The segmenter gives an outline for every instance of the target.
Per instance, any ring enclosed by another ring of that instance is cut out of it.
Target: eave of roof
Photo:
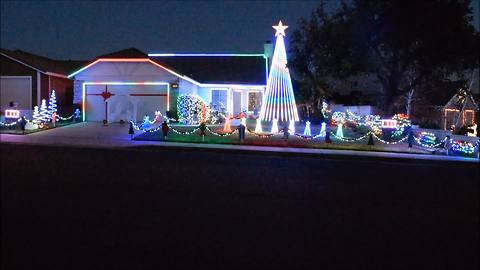
[[[198,86],[203,87],[222,87],[220,86],[229,87],[244,87],[246,86],[254,88],[262,88],[266,86],[263,84],[253,84],[231,83],[201,83],[187,76],[181,74],[149,58],[99,58],[87,65],[76,71],[66,77],[71,78],[83,71],[100,62],[147,62],[152,64],[180,78],[190,82]]]

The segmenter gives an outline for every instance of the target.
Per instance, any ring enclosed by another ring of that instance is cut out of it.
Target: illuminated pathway
[[[250,151],[276,153],[297,155],[324,156],[339,156],[383,158],[415,159],[420,160],[440,160],[447,161],[480,162],[478,159],[451,156],[420,154],[414,154],[386,152],[377,152],[346,150],[319,149],[305,148],[281,147],[253,146],[245,145],[213,144],[189,143],[150,141],[132,141],[128,132],[128,125],[121,126],[115,123],[105,128],[101,123],[86,122],[26,135],[14,135],[0,134],[0,142],[30,144],[67,146],[78,147],[103,148],[115,148],[144,146],[197,148],[216,150],[241,151]]]

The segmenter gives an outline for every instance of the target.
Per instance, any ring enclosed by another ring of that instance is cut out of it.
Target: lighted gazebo
[[[452,129],[457,129],[463,126],[468,125],[473,125],[475,122],[475,112],[479,109],[472,95],[471,91],[461,88],[448,102],[442,109],[444,121],[443,122],[443,129],[447,130]]]

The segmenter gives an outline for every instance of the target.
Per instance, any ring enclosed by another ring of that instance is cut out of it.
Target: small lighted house
[[[447,130],[460,128],[460,127],[468,125],[473,125],[475,122],[475,113],[479,109],[470,91],[461,88],[448,102],[442,109],[443,117],[443,129]]]
[[[68,76],[74,80],[74,102],[82,105],[85,121],[101,121],[105,119],[109,122],[135,120],[140,121],[145,114],[152,116],[157,110],[164,114],[168,111],[176,111],[177,97],[186,94],[198,96],[213,109],[229,114],[236,115],[243,111],[250,115],[260,111],[268,70],[268,63],[269,55],[265,54],[147,54],[132,48],[107,55],[101,56]]]

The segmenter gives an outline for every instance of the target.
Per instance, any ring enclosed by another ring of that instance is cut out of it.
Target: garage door
[[[146,113],[153,120],[155,111],[161,111],[164,116],[167,109],[167,85],[86,85],[86,105],[85,110],[86,121],[103,121],[106,114],[109,123],[117,122],[121,120],[127,121],[132,120],[141,121]],[[106,105],[101,93],[106,91],[112,95],[107,101]]]
[[[9,102],[14,102],[18,103],[18,109],[27,110],[32,110],[31,80],[31,76],[0,76],[0,92],[1,110],[2,112],[9,107]]]

